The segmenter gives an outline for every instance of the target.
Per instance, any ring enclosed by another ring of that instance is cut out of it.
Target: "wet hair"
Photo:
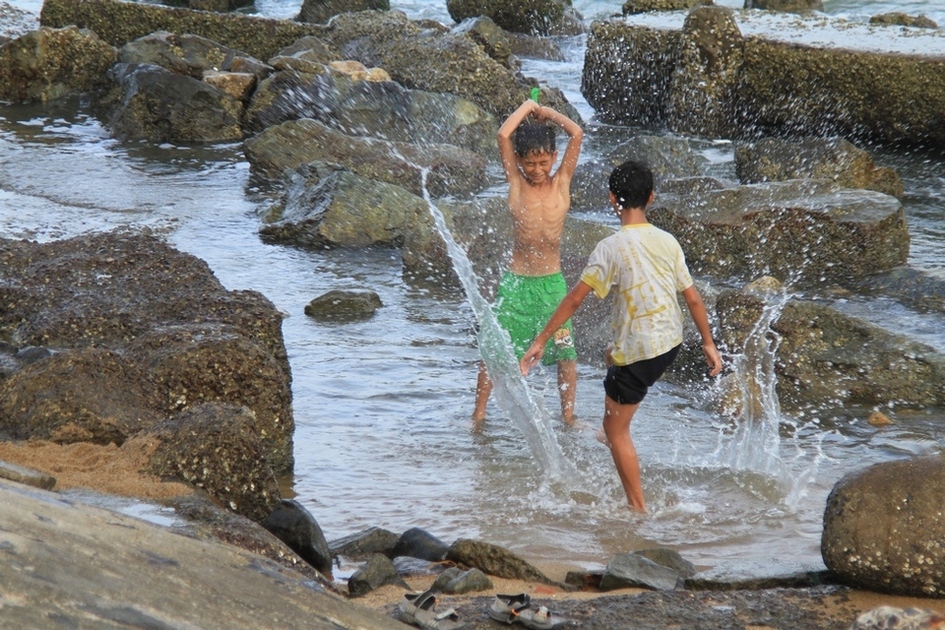
[[[632,160],[628,160],[615,168],[610,175],[608,184],[610,192],[614,195],[619,206],[624,209],[635,208],[644,208],[649,200],[654,188],[654,180],[652,172],[644,163]]]
[[[556,149],[555,131],[549,124],[525,121],[518,126],[513,137],[513,146],[515,154],[519,157],[524,157],[530,153],[554,153]]]

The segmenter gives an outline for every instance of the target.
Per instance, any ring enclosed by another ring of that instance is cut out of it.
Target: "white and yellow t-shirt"
[[[682,316],[677,294],[693,285],[681,247],[672,235],[648,223],[622,226],[618,232],[598,243],[591,255],[580,279],[590,286],[600,298],[607,297],[612,287],[616,287],[612,325],[615,346],[612,356],[615,365],[626,365],[661,355],[683,342]]]

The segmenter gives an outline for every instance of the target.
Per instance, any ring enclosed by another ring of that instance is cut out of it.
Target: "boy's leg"
[[[484,362],[480,362],[479,371],[477,380],[475,408],[472,418],[475,428],[478,428],[486,418],[486,408],[493,386],[492,382],[489,376]]]
[[[576,396],[576,381],[577,379],[576,360],[562,360],[557,363],[557,375],[561,404],[562,416],[565,423],[573,426],[575,421],[574,416],[574,412]]]
[[[630,423],[640,404],[620,404],[605,395],[605,412],[603,422],[603,426],[611,451],[613,460],[631,508],[639,512],[645,512],[646,508],[641,484],[639,460],[629,432]]]

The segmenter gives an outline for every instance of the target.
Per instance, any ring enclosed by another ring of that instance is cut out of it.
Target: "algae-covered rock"
[[[73,26],[65,26],[59,29],[43,28],[27,33],[12,41],[0,46],[0,99],[14,102],[49,101],[88,92],[104,90],[110,85],[106,72],[117,60],[117,50],[89,30],[82,30]]]
[[[453,194],[463,196],[482,190],[486,183],[486,160],[470,150],[448,144],[418,145],[400,142],[388,142],[342,133],[315,120],[305,119],[288,121],[268,128],[244,143],[246,154],[255,175],[279,180],[286,171],[314,161],[332,162],[348,168],[362,177],[398,185],[418,196],[423,196],[425,187],[433,196]]]
[[[877,464],[848,474],[835,485],[827,499],[821,543],[822,556],[828,569],[843,583],[870,590],[908,596],[941,598],[945,591],[945,523],[941,516],[942,508],[941,486],[945,481],[945,456],[935,455]]]

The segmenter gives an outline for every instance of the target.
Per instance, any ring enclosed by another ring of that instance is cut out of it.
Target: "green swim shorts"
[[[542,330],[562,299],[567,293],[567,285],[561,272],[543,276],[524,276],[505,271],[498,288],[495,309],[498,321],[503,328],[509,332],[517,358],[521,358],[534,339]],[[565,360],[575,360],[577,357],[572,334],[572,323],[569,319],[553,336],[547,343],[542,361],[543,365],[549,365]]]

